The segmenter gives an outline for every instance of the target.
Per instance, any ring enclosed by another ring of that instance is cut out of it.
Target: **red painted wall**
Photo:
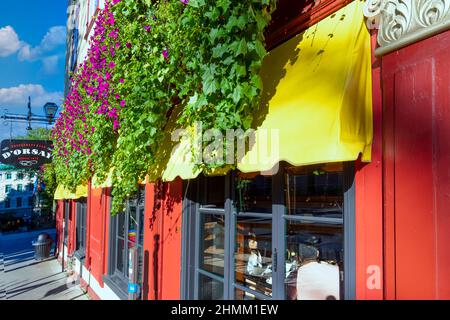
[[[178,179],[173,182],[169,183],[146,184],[144,246],[144,274],[143,299],[155,300],[180,299],[181,255],[181,225],[182,203],[182,181]]]
[[[385,235],[385,294],[388,299],[450,299],[450,219],[450,69],[450,62],[448,55],[450,48],[450,31],[441,34],[407,47],[383,57],[382,68],[384,115],[384,167]]]
[[[381,64],[379,60],[372,54],[372,91],[373,113],[373,130],[372,161],[366,164],[359,162],[356,163],[355,181],[356,237],[356,299],[383,299],[383,232],[382,181],[382,100],[380,74]],[[376,46],[376,34],[372,34],[372,53]]]
[[[93,188],[89,184],[88,195],[87,230],[86,257],[86,266],[92,275],[99,283],[103,288],[103,276],[107,271],[107,258],[109,218],[110,193],[110,189]]]
[[[56,217],[56,225],[57,239],[57,243],[58,249],[57,247],[58,253],[62,252],[63,234],[63,225],[64,205],[64,201],[62,200],[57,200]]]
[[[69,224],[68,229],[68,253],[69,255],[73,254],[75,250],[76,238],[76,201],[74,200],[69,200],[70,204]]]

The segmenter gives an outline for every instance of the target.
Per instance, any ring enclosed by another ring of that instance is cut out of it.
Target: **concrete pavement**
[[[34,252],[31,243],[41,231],[7,235],[0,235],[0,299],[27,300],[87,300],[90,298],[81,289],[78,281],[73,281],[62,272],[60,265],[54,257],[41,262],[34,260]],[[55,229],[45,231],[55,238]],[[3,268],[2,265],[2,253],[3,255]]]

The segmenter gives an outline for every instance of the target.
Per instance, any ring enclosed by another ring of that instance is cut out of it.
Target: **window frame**
[[[16,206],[14,207],[18,208],[22,208],[23,204],[22,201],[22,197],[18,197],[14,200],[16,200]]]
[[[118,255],[117,251],[118,235],[118,221],[119,215],[124,215],[124,234],[128,234],[129,228],[130,207],[134,205],[136,212],[137,227],[136,234],[136,246],[140,247],[140,253],[142,256],[142,263],[143,261],[144,252],[143,243],[144,234],[142,231],[142,240],[140,236],[142,228],[145,228],[145,188],[141,186],[137,195],[126,202],[125,208],[125,212],[110,217],[109,230],[108,253],[109,251],[108,259],[107,274],[103,276],[104,280],[119,297],[120,299],[124,300],[128,299],[128,278],[126,275],[128,268],[128,256],[129,252],[127,243],[128,239],[125,241],[125,252],[123,256],[123,271],[117,270],[117,259]],[[143,210],[143,216],[141,222],[140,210]],[[143,263],[142,266],[141,274],[143,278]]]
[[[76,220],[75,233],[76,237],[75,242],[75,251],[74,255],[82,261],[85,257],[86,247],[87,225],[87,198],[81,198],[76,201]]]
[[[237,219],[242,213],[235,212],[234,204],[234,172],[228,173],[225,179],[225,186],[224,209],[213,209],[201,208],[199,196],[205,177],[201,176],[194,180],[184,181],[184,192],[182,222],[182,248],[181,299],[198,299],[200,274],[205,275],[214,280],[223,281],[224,287],[224,299],[235,299],[235,289],[243,290],[252,294],[261,299],[268,299],[281,300],[285,299],[285,238],[286,232],[285,227],[286,221],[302,220],[304,217],[287,216],[284,189],[284,183],[285,167],[281,164],[278,173],[272,176],[272,213],[244,213],[249,217],[270,217],[272,221],[272,259],[276,264],[273,273],[272,296],[269,297],[236,283],[235,278],[235,255]],[[354,168],[353,162],[344,162],[343,186],[344,190],[343,199],[344,203],[343,210],[343,234],[344,242],[343,246],[344,254],[344,300],[353,300],[356,296],[355,217],[355,201]],[[201,216],[207,211],[214,213],[224,212],[225,219],[224,274],[223,278],[201,269],[200,264],[200,228]]]

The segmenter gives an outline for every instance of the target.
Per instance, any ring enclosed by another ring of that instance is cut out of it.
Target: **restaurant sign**
[[[4,164],[11,165],[23,169],[37,169],[44,164],[52,162],[52,155],[53,145],[52,141],[44,140],[8,140],[10,139],[1,141],[0,152],[0,162]]]

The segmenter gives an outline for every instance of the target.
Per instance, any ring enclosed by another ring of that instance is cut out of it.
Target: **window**
[[[23,190],[23,185],[22,184],[18,184],[17,186],[17,190],[18,192],[22,192]]]
[[[28,196],[28,205],[29,207],[33,207],[34,203],[34,199],[31,195],[29,198]]]
[[[11,202],[10,198],[6,198],[4,202],[5,202],[5,206],[4,204],[5,209],[7,209],[11,207]]]
[[[16,207],[18,208],[22,207],[22,199],[23,198],[19,197],[17,198],[16,199]]]
[[[186,185],[183,218],[184,237],[183,242],[183,298],[216,300],[221,299],[261,300],[270,299],[304,300],[313,299],[341,299],[354,297],[354,243],[352,236],[354,222],[353,205],[353,168],[351,164],[339,163],[304,167],[294,167],[283,164],[276,175],[266,176],[234,172],[214,180],[215,188],[208,188],[210,177],[202,176]],[[208,201],[212,201],[214,205],[208,205]]]
[[[5,193],[9,193],[11,191],[12,187],[11,185],[5,185]]]
[[[86,198],[77,200],[76,205],[76,250],[80,258],[84,258],[86,243],[86,223],[87,209],[87,205]]]
[[[137,195],[133,198],[127,201],[125,211],[111,218],[110,228],[110,244],[109,275],[105,279],[112,286],[114,291],[122,298],[127,299],[127,289],[130,263],[129,258],[132,251],[136,253],[136,268],[135,273],[136,277],[135,281],[142,287],[143,246],[144,222],[144,188],[142,187]]]
[[[7,173],[6,175],[6,179],[8,180],[12,178],[12,174],[11,173]]]
[[[23,173],[18,173],[17,175],[17,179],[22,180],[24,176]]]

